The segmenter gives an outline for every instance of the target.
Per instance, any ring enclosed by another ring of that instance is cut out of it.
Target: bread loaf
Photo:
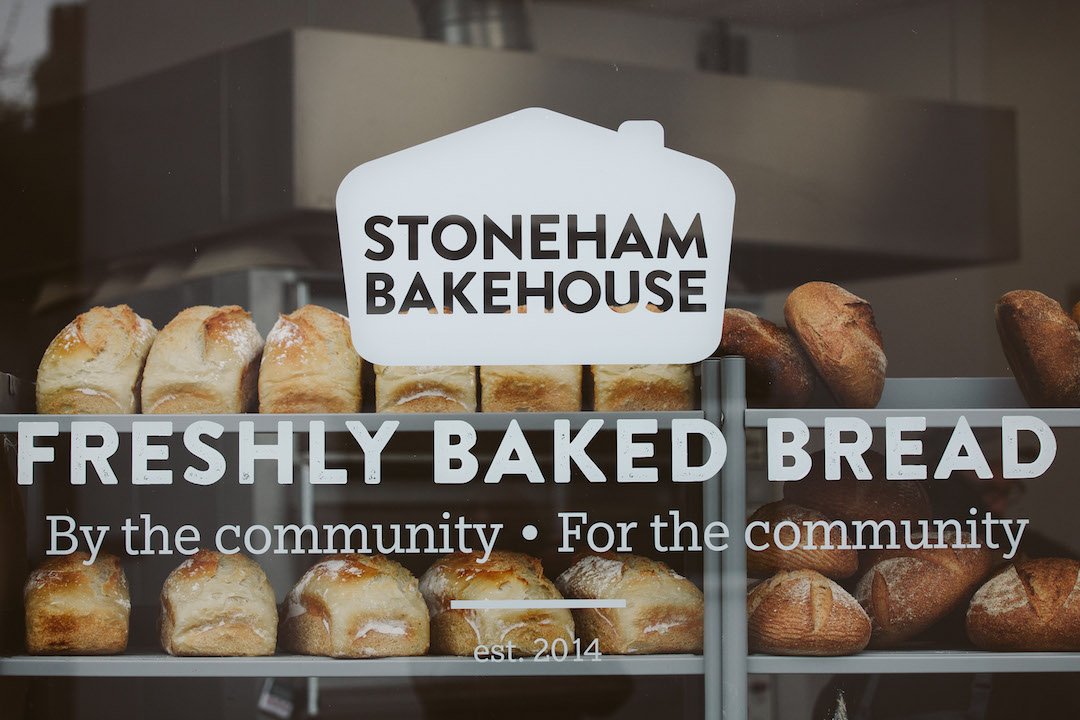
[[[722,339],[718,351],[721,356],[737,355],[746,359],[746,393],[748,404],[753,407],[784,408],[806,407],[814,390],[816,379],[815,373],[799,344],[788,331],[745,310],[730,308],[725,311]]]
[[[557,578],[556,584],[566,597],[581,599],[624,599],[626,608],[578,609],[573,611],[575,627],[584,647],[596,639],[603,654],[701,653],[703,646],[704,599],[701,590],[663,563],[636,554],[584,554]]]
[[[90,565],[90,555],[82,551],[63,556],[51,557],[29,575],[24,592],[27,649],[30,654],[99,655],[121,653],[127,648],[130,608],[130,600],[127,580],[118,558],[101,552]]]
[[[1071,317],[1076,323],[1080,324],[1080,301],[1072,309]]]
[[[147,358],[142,388],[142,412],[157,414],[186,414],[241,413],[252,409],[256,395],[258,365],[263,342],[248,312],[237,306],[214,307],[197,305],[182,311],[161,330]]]
[[[375,365],[376,399],[376,412],[407,413],[451,413],[474,412],[477,406],[476,391],[476,368],[472,366],[389,366]]]
[[[486,562],[480,563],[480,553],[455,553],[439,559],[420,578],[420,590],[426,602],[431,620],[431,652],[438,654],[470,656],[478,645],[512,645],[523,655],[532,655],[558,638],[571,644],[574,637],[574,625],[570,611],[565,609],[451,609],[451,600],[549,600],[562,598],[555,586],[545,577],[539,559],[518,553],[493,551]]]
[[[288,315],[281,315],[267,337],[260,366],[258,382],[259,408],[260,413],[358,413],[361,406],[361,359],[353,348],[348,320],[336,312],[314,305],[307,305]]]
[[[995,309],[996,324],[1003,349],[1011,369],[1026,400],[1033,407],[1080,407],[1080,328],[1058,302],[1036,291],[1018,290],[1007,293],[1000,298]]]
[[[785,500],[817,511],[831,518],[847,521],[925,519],[933,517],[928,495],[920,481],[890,481],[886,479],[884,457],[869,451],[863,455],[873,480],[857,480],[845,461],[841,463],[841,476],[839,480],[824,480],[824,454],[820,452],[812,455],[813,465],[810,474],[802,480],[784,483],[783,494]]]
[[[131,414],[139,411],[139,394],[144,364],[157,332],[149,321],[137,315],[126,304],[110,308],[96,307],[78,316],[55,337],[46,350],[38,369],[36,387],[37,411],[46,414]]]
[[[978,589],[971,601],[966,618],[968,636],[975,645],[983,649],[998,651],[1080,651],[1080,561],[1061,558],[1045,558],[1017,562],[998,573]]]
[[[423,655],[429,646],[429,617],[415,577],[401,565],[381,555],[342,555],[319,562],[306,572],[286,598],[281,629],[283,648],[297,653],[345,658],[356,658]]]
[[[871,631],[869,618],[856,600],[835,582],[814,571],[806,570],[782,571],[755,586],[747,596],[749,651],[782,655],[830,656],[858,653],[867,646]]]
[[[926,630],[967,600],[989,572],[993,561],[992,553],[984,547],[976,548],[931,547],[914,549],[905,548],[879,551],[874,562],[857,584],[855,596],[870,617],[872,631],[871,646],[878,648],[894,647]],[[955,536],[948,532],[944,537],[945,544],[955,544]],[[938,543],[938,536],[931,536],[926,540],[929,545]]]
[[[747,549],[747,571],[753,577],[767,577],[781,570],[809,569],[834,579],[843,579],[855,574],[858,568],[858,554],[855,549],[839,549],[846,536],[841,521],[834,521],[819,512],[785,501],[779,501],[764,505],[750,516],[748,523],[768,522],[769,532],[755,533],[751,539],[768,547],[764,550]],[[783,548],[795,545],[796,529],[780,523],[795,523],[802,541],[790,551]],[[814,523],[816,529],[808,536],[805,523]]]
[[[527,366],[480,366],[481,408],[483,412],[573,412],[581,410],[582,380],[582,368],[576,365],[558,366],[531,365]]]
[[[839,404],[849,408],[873,408],[878,404],[884,387],[887,363],[881,336],[876,326],[873,311],[868,302],[831,283],[811,282],[796,288],[788,297],[784,310],[787,325],[805,350],[811,361]]]
[[[202,549],[182,563],[166,578],[161,594],[161,643],[166,652],[175,656],[262,656],[274,654],[277,634],[277,611],[274,593],[261,567],[243,554],[225,555],[215,551]]]
[[[694,409],[694,380],[692,367],[688,365],[672,365],[652,364],[648,365],[595,365],[591,367],[594,390],[594,407],[597,412],[675,411]]]

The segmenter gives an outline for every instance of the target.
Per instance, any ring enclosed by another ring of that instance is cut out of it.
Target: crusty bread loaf
[[[27,649],[30,654],[99,655],[121,653],[127,648],[130,606],[128,583],[118,558],[101,552],[89,566],[90,555],[84,552],[76,552],[69,555],[49,558],[30,574],[24,592]]]
[[[1080,302],[1074,305],[1071,315],[1072,318],[1076,323],[1080,324]]]
[[[834,579],[843,579],[855,574],[858,568],[858,552],[850,548],[842,549],[838,547],[843,541],[845,534],[840,526],[833,525],[834,521],[821,513],[786,501],[776,501],[762,506],[750,516],[748,522],[769,522],[769,532],[755,533],[751,539],[768,547],[764,550],[747,549],[747,571],[752,576],[765,578],[781,570],[810,569]],[[801,542],[791,550],[783,549],[795,543],[796,531],[789,526],[776,527],[784,522],[791,522],[797,526]],[[809,537],[805,523],[815,523],[815,528]]]
[[[450,413],[473,412],[477,409],[476,386],[476,368],[472,366],[391,366],[375,365],[376,412],[405,413]]]
[[[737,355],[746,359],[746,392],[748,404],[752,407],[787,408],[806,407],[814,390],[817,376],[801,347],[788,330],[782,328],[745,310],[730,308],[725,311],[722,339],[717,354],[722,356]]]
[[[266,338],[258,377],[259,413],[355,413],[361,409],[361,360],[352,345],[349,321],[338,313],[316,305],[307,305],[290,314],[281,315]]]
[[[485,412],[573,412],[581,410],[582,400],[582,367],[575,365],[555,366],[532,365],[528,366],[480,366],[481,410]]]
[[[651,364],[647,365],[595,365],[591,367],[594,390],[594,407],[597,412],[669,411],[688,410],[694,408],[694,377],[691,365],[675,365]]]
[[[1033,407],[1080,407],[1080,328],[1058,302],[1036,291],[1018,290],[1004,294],[998,301],[995,310],[996,323],[1000,340],[1009,365],[1026,400]]]
[[[125,304],[110,308],[95,307],[77,317],[60,332],[49,345],[38,368],[36,387],[37,411],[48,414],[131,414],[139,411],[139,390],[145,361],[157,332],[149,321],[139,316]]]
[[[356,658],[424,655],[429,646],[429,616],[415,577],[401,565],[381,555],[343,555],[321,561],[308,570],[287,596],[281,628],[283,648],[298,653],[346,658]]]
[[[566,597],[580,599],[624,599],[626,608],[578,609],[573,611],[576,631],[584,646],[596,639],[603,654],[701,653],[703,646],[704,599],[700,589],[663,563],[638,555],[606,553],[581,555],[557,580],[556,584]]]
[[[872,629],[871,646],[879,648],[893,647],[919,634],[933,625],[967,600],[989,572],[993,561],[992,553],[984,547],[976,548],[931,547],[914,549],[906,548],[879,551],[874,562],[860,580],[854,595],[869,615]],[[944,537],[945,544],[954,544],[955,536],[948,532]],[[938,536],[927,537],[927,544],[937,544]]]
[[[1017,562],[998,573],[977,590],[971,601],[966,618],[968,636],[975,645],[986,650],[1005,651],[1080,651],[1080,561],[1062,558],[1045,558]]]
[[[182,563],[166,578],[161,594],[161,643],[167,653],[177,656],[258,656],[273,655],[276,646],[277,612],[274,592],[260,566],[243,554],[225,555],[215,551],[202,549]]]
[[[749,593],[747,602],[749,651],[783,655],[832,656],[858,653],[865,648],[870,638],[871,630],[869,618],[856,600],[835,582],[814,571],[806,570],[782,571],[755,586]]]
[[[182,311],[161,330],[147,357],[142,387],[142,407],[144,413],[167,414],[241,413],[252,409],[256,395],[258,365],[263,342],[249,313],[238,306],[213,307],[195,306]]]
[[[875,408],[883,391],[887,365],[882,339],[875,323],[873,311],[868,302],[831,283],[811,282],[794,289],[786,301],[784,311],[788,327],[799,341],[822,378],[840,405],[849,408]]]
[[[540,560],[523,554],[494,550],[486,562],[480,563],[480,553],[456,553],[439,558],[421,577],[419,586],[428,608],[431,620],[431,651],[436,654],[471,655],[478,645],[513,645],[523,655],[532,655],[558,638],[572,644],[574,635],[574,624],[570,611],[565,609],[451,609],[451,600],[549,600],[562,598],[555,586],[545,577]]]
[[[829,517],[845,521],[923,519],[933,517],[928,494],[920,481],[888,481],[885,474],[885,460],[880,454],[870,451],[863,455],[873,480],[857,480],[846,462],[841,463],[841,476],[839,480],[824,480],[824,455],[821,451],[812,455],[813,466],[809,475],[802,480],[784,483],[783,494],[785,500],[818,511]]]

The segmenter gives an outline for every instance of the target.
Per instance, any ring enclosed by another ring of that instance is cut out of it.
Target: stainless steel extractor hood
[[[652,118],[664,123],[667,146],[713,161],[729,174],[738,194],[732,272],[746,289],[782,287],[811,277],[841,279],[1013,259],[1019,251],[1014,113],[1010,110],[882,97],[862,92],[740,77],[650,69],[335,31],[300,29],[223,52],[92,95],[87,102],[85,247],[94,262],[153,252],[159,248],[236,237],[288,237],[309,241],[312,253],[336,257],[335,191],[342,177],[357,164],[523,107],[542,106],[612,128],[628,118]]]

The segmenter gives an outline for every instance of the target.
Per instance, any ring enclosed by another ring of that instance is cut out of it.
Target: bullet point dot
[[[538,535],[538,530],[533,524],[529,524],[524,526],[522,530],[522,537],[526,540],[531,541],[536,539]]]

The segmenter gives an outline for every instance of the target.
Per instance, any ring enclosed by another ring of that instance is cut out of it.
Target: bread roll
[[[811,282],[796,288],[788,297],[784,310],[787,325],[805,350],[811,361],[839,404],[848,408],[872,408],[877,406],[884,388],[887,363],[881,336],[875,324],[873,311],[869,303],[834,284],[822,282]]]
[[[139,411],[139,388],[146,359],[157,332],[149,321],[139,316],[126,305],[119,305],[111,308],[96,307],[78,316],[55,337],[46,350],[38,369],[36,385],[37,411],[46,414],[131,414]]]
[[[480,366],[481,408],[483,412],[573,412],[581,410],[582,378],[582,367],[575,365],[555,366],[533,365],[529,366]]]
[[[243,554],[226,555],[203,549],[182,563],[166,578],[161,594],[161,643],[166,652],[175,656],[262,656],[274,654],[277,634],[277,611],[274,592],[260,566]]]
[[[550,600],[563,598],[555,587],[544,575],[540,561],[532,556],[495,550],[483,564],[479,553],[455,553],[439,559],[421,577],[419,586],[428,608],[431,620],[431,651],[436,654],[470,656],[478,645],[513,645],[520,655],[531,656],[557,638],[571,644],[574,637],[574,624],[570,611],[565,609],[493,609],[473,610],[451,609],[451,600]]]
[[[264,413],[357,413],[361,406],[361,361],[352,344],[349,321],[338,313],[316,305],[307,305],[288,315],[281,315],[266,338],[258,377],[259,412]]]
[[[608,412],[663,411],[689,410],[694,408],[694,379],[691,365],[593,365],[591,370],[594,387],[594,406],[596,411]]]
[[[998,651],[1080,651],[1080,561],[1061,558],[1044,558],[1015,563],[993,577],[978,589],[971,601],[966,618],[968,636],[974,644],[983,649]]]
[[[871,646],[878,648],[893,647],[917,635],[933,625],[967,600],[989,572],[993,561],[992,553],[985,548],[932,548],[882,550],[876,554],[876,560],[857,585],[855,595],[871,620]],[[954,544],[955,536],[948,532],[944,537],[946,544]],[[937,544],[938,537],[933,535],[927,542]]]
[[[803,351],[789,331],[744,310],[731,308],[725,310],[722,339],[717,354],[722,356],[737,355],[746,359],[746,391],[748,404],[753,407],[782,408],[802,408],[809,402],[816,383],[815,373]]]
[[[1007,293],[1000,298],[995,309],[996,324],[1003,349],[1011,369],[1026,400],[1033,407],[1080,407],[1080,328],[1058,302],[1036,291],[1018,290]]]
[[[596,639],[603,654],[701,653],[703,646],[704,599],[701,590],[663,563],[635,554],[585,554],[557,578],[556,584],[566,597],[581,599],[625,599],[626,608],[578,609],[573,611],[576,631],[584,647]]]
[[[427,652],[429,641],[429,617],[415,577],[401,565],[381,555],[342,555],[318,563],[308,570],[287,596],[281,628],[283,648],[298,653],[345,658],[355,658],[422,655]]]
[[[142,412],[156,414],[186,414],[241,413],[252,409],[256,394],[257,372],[263,342],[249,313],[237,306],[214,307],[196,306],[182,311],[161,330],[147,358],[142,388]]]
[[[858,653],[866,647],[872,633],[869,618],[856,600],[835,582],[812,570],[793,570],[780,572],[750,590],[747,607],[749,651],[783,655],[831,656]]]
[[[841,463],[841,479],[833,481],[824,479],[824,453],[818,452],[813,455],[813,469],[804,480],[784,483],[783,494],[785,500],[818,511],[831,518],[847,521],[866,520],[880,520],[927,519],[933,516],[929,499],[921,481],[890,481],[885,479],[885,459],[876,452],[868,452],[863,455],[873,480],[857,480],[846,462]]]
[[[834,579],[843,579],[855,574],[858,568],[858,554],[856,550],[834,547],[842,544],[846,535],[841,527],[831,525],[834,521],[816,511],[785,501],[778,501],[764,505],[751,515],[748,522],[768,522],[769,532],[755,533],[752,538],[755,542],[769,546],[764,550],[747,549],[747,573],[755,577],[767,577],[781,570],[809,569]],[[800,539],[798,546],[790,550],[782,549],[793,545],[797,532],[789,526],[776,527],[783,522],[793,522],[797,526]],[[809,536],[805,523],[824,523]],[[812,545],[817,546],[812,549],[805,546]],[[835,546],[826,549],[825,545]]]
[[[389,366],[375,365],[376,399],[376,411],[396,413],[451,413],[474,412],[477,406],[476,391],[476,368],[472,366]]]
[[[82,551],[65,556],[51,557],[29,575],[24,592],[27,649],[30,654],[49,655],[100,655],[120,653],[127,648],[130,607],[130,600],[127,580],[118,558],[101,552],[89,566],[90,555]]]

